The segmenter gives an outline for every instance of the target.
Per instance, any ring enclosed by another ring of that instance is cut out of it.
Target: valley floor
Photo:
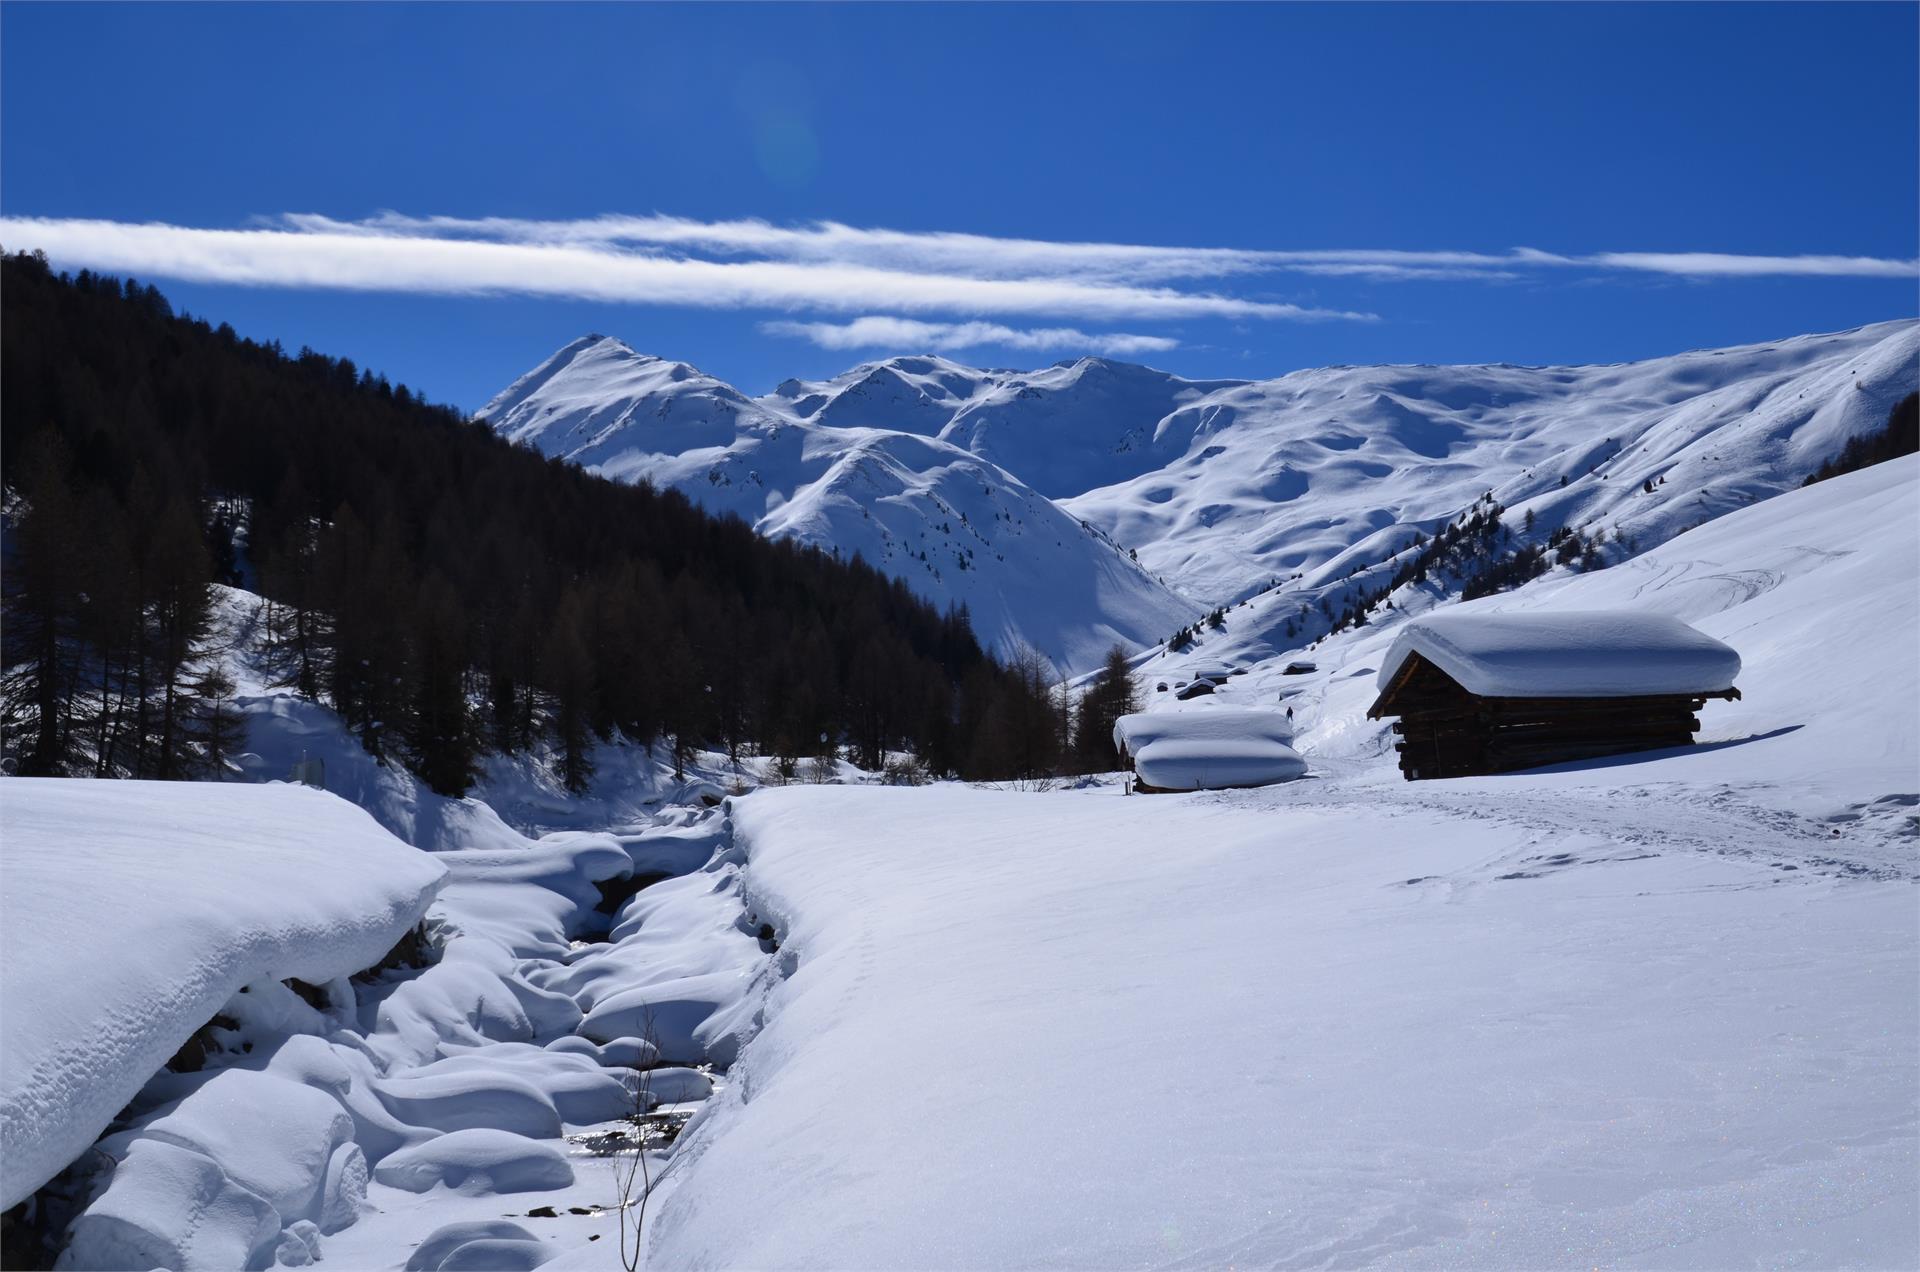
[[[1408,785],[1376,760],[1325,760],[1314,777],[1266,790],[1128,797],[1116,783],[1050,791],[822,786],[761,790],[706,812],[667,808],[648,825],[433,856],[450,870],[428,919],[442,930],[439,962],[358,988],[357,1019],[320,1040],[248,1025],[255,1052],[230,1063],[246,1080],[160,1079],[102,1151],[124,1160],[107,1200],[206,1267],[273,1232],[256,1217],[138,1192],[173,1180],[141,1137],[217,1158],[230,1197],[268,1187],[306,1199],[297,1141],[218,1138],[223,1115],[271,1127],[278,1092],[334,1092],[366,1157],[357,1217],[342,1227],[331,1174],[309,1222],[268,1245],[280,1262],[434,1268],[451,1223],[480,1243],[444,1266],[617,1267],[613,1164],[594,1145],[619,1122],[645,1025],[694,1119],[657,1166],[646,1262],[653,1267],[1912,1266],[1920,1257],[1920,938],[1914,795],[1890,791],[1819,818],[1781,810],[1773,783],[1735,775],[1788,740],[1761,737],[1554,772]],[[671,876],[615,908],[602,941],[590,940],[596,884],[623,874]],[[97,1223],[66,1266],[90,1266],[117,1249]],[[474,1129],[500,1134],[520,1157],[497,1170]],[[398,1165],[410,1155],[445,1156],[423,1188]],[[710,1089],[686,1064],[703,1058],[721,1071]]]
[[[1422,786],[1347,775],[1256,792],[1126,798],[1115,788],[1039,794],[936,790],[812,789],[760,793],[734,804],[751,895],[782,929],[796,968],[771,997],[768,1024],[671,1170],[652,1255],[661,1266],[1911,1266],[1920,1255],[1916,1107],[1920,954],[1910,796],[1837,828],[1773,812],[1724,782],[1689,780],[1707,752],[1596,770]]]

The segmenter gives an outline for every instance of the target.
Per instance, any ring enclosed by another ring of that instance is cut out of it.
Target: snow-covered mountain
[[[1019,643],[1031,644],[1065,669],[1088,668],[1115,642],[1132,648],[1155,641],[1197,615],[1199,608],[1152,577],[1111,541],[988,459],[919,432],[828,422],[752,399],[689,366],[639,354],[616,339],[593,335],[571,343],[489,403],[482,413],[502,435],[613,478],[679,489],[712,511],[736,514],[763,532],[859,556],[940,605],[965,605],[981,640],[1005,653]]]
[[[1690,527],[1795,486],[1849,437],[1881,426],[1892,403],[1915,385],[1920,323],[1904,322],[1601,367],[1407,366],[1315,368],[1264,381],[1192,381],[1146,367],[1087,357],[1031,372],[975,369],[932,355],[870,362],[825,382],[788,381],[756,400],[683,364],[646,357],[606,337],[576,341],[504,392],[482,412],[501,433],[620,479],[651,478],[774,533],[861,554],[938,602],[966,602],[983,637],[1003,648],[1022,638],[1079,670],[1111,642],[1156,644],[1202,609],[1260,594],[1277,627],[1302,609],[1383,581],[1412,545],[1491,492],[1516,530],[1530,514],[1540,539],[1563,526],[1616,543],[1607,560],[1646,550]]]
[[[1138,476],[1179,458],[1185,447],[1156,428],[1160,420],[1215,391],[1240,387],[1241,381],[1191,381],[1147,367],[1091,357],[1062,362],[1037,371],[979,371],[937,357],[901,357],[862,365],[832,380],[813,383],[786,381],[764,403],[821,423],[897,429],[939,437],[1015,472],[1033,488],[1057,500]]]
[[[1687,528],[1794,486],[1853,435],[1882,426],[1893,403],[1915,387],[1920,325],[1907,321],[1729,349],[1692,352],[1637,363],[1580,367],[1460,366],[1335,367],[1214,391],[1157,422],[1155,435],[1180,454],[1162,468],[1065,500],[1064,506],[1138,552],[1141,561],[1190,596],[1208,603],[1230,602],[1298,573],[1308,589],[1379,561],[1491,492],[1516,524],[1532,511],[1541,536],[1560,526],[1622,533],[1643,551]]]

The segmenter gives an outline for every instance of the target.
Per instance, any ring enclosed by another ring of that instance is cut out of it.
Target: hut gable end
[[[1463,710],[1474,697],[1463,686],[1418,653],[1406,658],[1366,714],[1373,719],[1438,710]]]

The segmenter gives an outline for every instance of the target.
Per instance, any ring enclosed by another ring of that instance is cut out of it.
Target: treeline
[[[221,676],[206,684],[212,582],[243,583],[266,597],[270,661],[285,685],[336,710],[372,754],[403,760],[441,793],[464,793],[483,754],[549,746],[569,786],[587,783],[596,737],[668,742],[678,762],[696,745],[798,757],[837,751],[877,769],[889,751],[911,750],[932,773],[988,778],[1020,775],[1023,732],[1051,689],[984,654],[961,611],[942,613],[864,563],[761,538],[740,520],[706,515],[677,493],[611,483],[500,440],[487,428],[343,359],[256,342],[173,310],[155,288],[88,273],[55,275],[39,256],[9,255],[0,264],[0,450],[9,497],[5,605],[5,752],[20,772],[185,777],[214,765],[228,740]]]
[[[1802,483],[1809,485],[1906,455],[1920,452],[1920,393],[1909,393],[1892,408],[1886,425],[1880,430],[1849,439],[1837,456],[1825,462]]]
[[[1119,717],[1140,710],[1140,693],[1124,650],[1115,645],[1078,693],[1056,680],[1054,668],[1043,656],[1028,648],[1017,652],[1010,661],[1009,672],[1021,685],[1023,691],[1005,700],[1015,713],[993,724],[993,731],[1007,749],[1000,766],[1001,776],[1050,785],[1060,779],[1115,771],[1120,765],[1112,734]],[[789,781],[794,775],[790,769],[780,777]]]

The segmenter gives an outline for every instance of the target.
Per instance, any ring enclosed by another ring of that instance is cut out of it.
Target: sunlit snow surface
[[[0,1126],[5,1206],[13,1206],[81,1153],[153,1074],[245,984],[296,977],[320,986],[377,962],[422,916],[443,878],[442,866],[384,832],[366,813],[339,798],[300,787],[12,779],[0,787],[0,941],[4,941],[4,1045],[0,1047]]]
[[[1920,461],[1909,459],[1795,493],[1688,534],[1627,567],[1534,585],[1487,607],[1638,607],[1683,618],[1741,651],[1743,702],[1709,705],[1702,747],[1527,774],[1409,785],[1392,769],[1382,725],[1362,719],[1390,631],[1369,630],[1319,648],[1316,675],[1281,678],[1277,659],[1219,694],[1242,705],[1292,693],[1314,778],[1256,791],[1127,798],[1117,791],[786,790],[735,801],[750,893],[784,930],[793,967],[721,1099],[683,1146],[652,1249],[661,1266],[1913,1266],[1920,1257],[1920,1064],[1916,596]],[[1190,657],[1234,656],[1233,625]]]
[[[1738,652],[1668,615],[1627,609],[1489,612],[1489,607],[1453,606],[1405,623],[1382,659],[1375,683],[1384,691],[1410,655],[1419,654],[1473,695],[1492,697],[1606,697],[1713,692],[1733,688],[1740,669]]]

